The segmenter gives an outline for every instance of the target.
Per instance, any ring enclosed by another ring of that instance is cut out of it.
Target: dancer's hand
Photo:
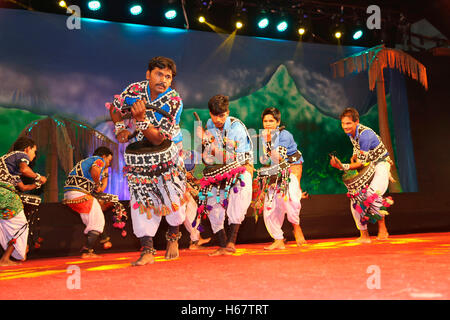
[[[128,142],[129,139],[128,138],[131,133],[129,132],[131,131],[126,130],[122,130],[122,132],[121,130],[117,136],[117,139],[119,143],[124,143]]]
[[[332,156],[330,160],[330,165],[335,168],[338,169],[343,169],[342,163],[341,162],[337,157],[333,156]]]
[[[133,105],[131,109],[131,111],[133,118],[137,121],[144,121],[146,117],[146,108],[145,104],[146,104],[145,100],[137,100]]]

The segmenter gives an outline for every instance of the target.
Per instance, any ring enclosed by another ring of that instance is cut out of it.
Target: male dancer
[[[16,187],[23,191],[30,191],[38,188],[48,180],[46,178],[35,172],[27,165],[35,158],[37,149],[36,145],[32,139],[25,137],[19,137],[13,146],[13,151],[5,155],[0,158],[0,243],[5,251],[0,260],[0,266],[8,266],[20,264],[9,259],[12,257],[18,260],[26,260],[28,236],[28,223],[24,211],[22,202],[16,191]],[[34,184],[26,185],[22,182],[21,177],[28,177],[34,179]]]
[[[262,163],[275,168],[281,163],[285,163],[289,165],[288,169],[284,169],[292,173],[282,174],[276,184],[268,182],[268,190],[264,200],[264,220],[267,230],[274,240],[272,244],[264,249],[266,250],[285,249],[282,227],[285,213],[287,214],[287,218],[293,227],[295,239],[298,247],[306,243],[300,224],[300,215],[302,192],[300,184],[302,171],[302,165],[304,161],[302,155],[299,151],[291,133],[284,129],[280,131],[279,128],[281,121],[281,112],[276,108],[272,107],[264,110],[262,114],[262,119],[264,130],[262,136],[263,150]],[[298,170],[292,170],[293,167]],[[277,175],[282,172],[276,172]]]
[[[382,197],[386,191],[391,178],[390,174],[391,160],[386,148],[378,135],[370,128],[359,123],[359,114],[357,110],[353,108],[346,108],[340,116],[342,128],[349,137],[353,145],[353,154],[350,164],[342,164],[338,157],[332,156],[330,160],[330,165],[336,168],[347,172],[351,170],[360,170],[367,166],[371,166],[367,169],[374,171],[373,175],[368,173],[367,177],[372,179],[367,179],[353,189],[349,189],[349,196],[351,199],[351,211],[357,227],[360,231],[360,236],[356,241],[362,243],[369,243],[371,242],[367,226],[368,221],[374,222],[378,220],[378,235],[377,239],[384,240],[388,238],[388,232],[385,223],[385,216],[388,212],[384,209],[392,204],[392,199]]]
[[[196,156],[198,154],[194,151],[192,151],[188,153],[190,157],[185,159],[186,176],[187,186],[187,194],[186,215],[186,219],[184,223],[185,228],[189,232],[190,236],[190,241],[189,250],[196,250],[201,249],[203,244],[210,242],[211,238],[202,238],[200,229],[202,228],[200,224],[201,220],[197,214],[198,205],[196,200],[198,197],[199,179],[194,178],[194,170],[197,163],[196,161],[200,161],[200,155]]]
[[[64,198],[63,203],[80,214],[80,218],[85,226],[84,233],[87,237],[86,244],[81,250],[81,256],[83,259],[100,257],[94,253],[94,248],[97,241],[104,231],[105,221],[103,210],[98,200],[94,197],[94,193],[103,192],[107,185],[107,178],[101,178],[110,165],[113,157],[112,151],[106,147],[99,147],[94,151],[93,156],[87,158],[77,163],[70,172],[66,180],[64,187]],[[109,248],[111,244],[105,234],[100,240],[104,245],[105,248]]]
[[[220,247],[209,256],[228,255],[234,253],[237,236],[240,225],[244,219],[252,197],[252,179],[253,169],[252,152],[253,146],[247,130],[244,124],[236,118],[229,116],[229,97],[219,94],[211,98],[208,103],[210,117],[206,125],[206,133],[201,127],[197,127],[197,134],[206,146],[206,151],[203,155],[203,160],[211,165],[212,171],[208,171],[208,165],[204,171],[204,176],[208,172],[216,174],[208,179],[203,178],[201,182],[203,187],[199,196],[200,201],[199,214],[207,212],[210,220],[213,233],[218,237]],[[228,238],[224,229],[225,214],[231,229]],[[214,157],[218,162],[215,167],[210,161]]]
[[[125,152],[125,161],[127,166],[123,169],[127,175],[130,191],[130,202],[134,233],[139,238],[143,249],[140,257],[131,265],[138,266],[154,263],[154,256],[156,252],[153,246],[153,238],[158,229],[163,215],[170,226],[166,234],[167,246],[165,259],[175,259],[179,256],[178,241],[182,237],[178,227],[184,222],[186,202],[183,162],[174,138],[179,136],[179,123],[182,110],[182,101],[179,95],[171,86],[173,80],[176,75],[176,65],[172,59],[164,57],[155,57],[150,60],[146,74],[146,80],[129,85],[120,95],[116,96],[110,108],[110,114],[115,126],[116,137],[121,144],[128,141],[130,133],[125,126],[122,115],[131,105],[130,111],[138,133],[136,142],[130,144]]]

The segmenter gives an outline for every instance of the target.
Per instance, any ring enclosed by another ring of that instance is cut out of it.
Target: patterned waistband
[[[206,177],[214,177],[214,176],[223,174],[228,172],[239,167],[241,167],[247,163],[247,162],[251,162],[253,158],[251,153],[238,153],[236,156],[236,160],[232,162],[227,164],[219,165],[206,166],[204,170],[203,171],[203,175]]]
[[[127,166],[136,167],[146,167],[155,170],[159,167],[170,162],[175,162],[176,158],[179,154],[178,147],[172,142],[168,148],[164,150],[144,153],[134,153],[124,152],[124,159]]]
[[[263,167],[257,170],[257,177],[264,177],[271,176],[275,176],[282,172],[290,167],[289,163],[285,161],[282,162],[278,164],[267,167]]]

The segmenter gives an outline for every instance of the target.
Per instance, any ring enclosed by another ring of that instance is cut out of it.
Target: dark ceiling
[[[67,5],[76,5],[80,7],[82,17],[155,26],[166,26],[196,30],[213,31],[208,25],[198,23],[197,19],[200,8],[208,9],[208,21],[218,28],[219,32],[230,33],[235,29],[232,25],[233,17],[238,11],[247,16],[247,21],[244,27],[237,32],[242,35],[264,37],[299,41],[299,36],[297,32],[300,18],[307,24],[307,31],[301,40],[309,42],[336,44],[337,40],[332,35],[332,29],[338,22],[344,25],[344,35],[339,43],[346,45],[373,46],[382,42],[389,46],[393,46],[402,35],[398,30],[406,30],[398,26],[411,24],[425,18],[449,39],[450,32],[450,0],[423,1],[411,0],[384,0],[380,1],[366,0],[353,1],[347,0],[322,0],[318,1],[274,0],[173,0],[180,9],[176,18],[169,21],[163,18],[163,9],[167,1],[159,0],[100,0],[102,7],[97,11],[90,11],[87,7],[88,0],[67,0]],[[58,5],[59,0],[0,0],[0,7],[32,10],[67,15],[66,10]],[[377,4],[381,10],[381,30],[368,30],[365,22],[370,15],[366,11],[369,5]],[[257,29],[257,21],[262,9],[269,13],[272,23],[267,29]],[[352,31],[355,27],[359,19],[365,30],[365,35],[359,40],[352,40]],[[281,33],[275,30],[275,23],[283,18],[287,20],[290,26],[285,32]],[[128,10],[131,4],[141,4],[144,12],[138,16],[132,16]],[[185,15],[181,7],[182,1],[184,3]]]

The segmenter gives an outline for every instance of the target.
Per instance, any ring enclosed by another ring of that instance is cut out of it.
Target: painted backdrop
[[[352,106],[360,111],[362,123],[378,131],[378,117],[375,92],[369,91],[367,74],[357,74],[337,79],[333,78],[330,64],[366,48],[324,45],[168,28],[115,23],[82,18],[80,30],[68,30],[65,16],[17,10],[0,9],[0,110],[1,154],[6,153],[21,131],[31,122],[48,117],[61,117],[86,124],[114,140],[109,114],[105,104],[132,82],[144,80],[149,58],[159,55],[171,57],[177,64],[175,87],[183,99],[184,107],[181,123],[185,139],[184,146],[189,149],[193,144],[193,111],[197,112],[204,122],[208,119],[207,102],[211,96],[220,93],[230,96],[231,115],[238,117],[251,129],[257,131],[262,128],[260,113],[265,107],[275,106],[282,111],[282,122],[293,135],[305,160],[301,187],[311,194],[345,193],[346,189],[341,182],[339,172],[329,166],[328,153],[335,150],[343,160],[348,161],[352,150],[351,143],[340,127],[338,116],[345,107]],[[404,192],[418,192],[409,121],[408,105],[404,79],[396,70],[385,71],[387,98],[391,131],[401,185]],[[122,159],[119,154],[119,166],[112,172],[108,191],[119,195],[121,199],[128,199],[128,190],[121,174]],[[123,153],[124,145],[118,149]]]

